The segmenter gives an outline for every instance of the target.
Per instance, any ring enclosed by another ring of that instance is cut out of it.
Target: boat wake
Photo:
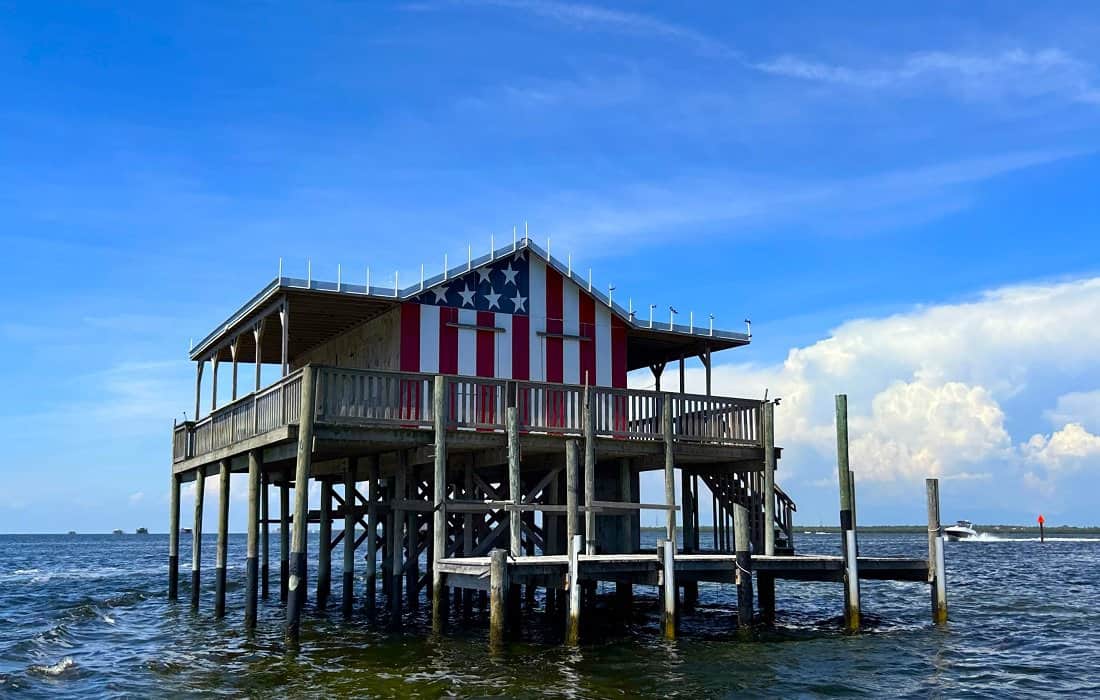
[[[959,542],[1040,542],[1040,537],[1024,537],[1000,536],[987,533],[979,533],[976,537],[972,537],[959,540]],[[1100,542],[1100,538],[1096,537],[1057,537],[1049,536],[1045,538],[1045,542],[1049,543],[1054,542]]]

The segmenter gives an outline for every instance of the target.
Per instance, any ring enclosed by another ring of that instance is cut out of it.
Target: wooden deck
[[[656,554],[579,555],[579,579],[583,581],[627,581],[639,585],[659,585],[660,560]],[[842,582],[844,578],[844,562],[841,556],[816,555],[774,556],[752,555],[751,571],[778,579]],[[563,555],[512,557],[508,558],[508,577],[511,582],[559,588],[564,588],[569,568],[568,556]],[[677,554],[674,561],[676,582],[702,582],[735,583],[737,568],[735,554]],[[921,558],[858,557],[859,579],[928,582],[928,560]],[[446,575],[447,585],[488,590],[490,586],[490,557],[459,557],[442,559],[439,563],[440,570]]]

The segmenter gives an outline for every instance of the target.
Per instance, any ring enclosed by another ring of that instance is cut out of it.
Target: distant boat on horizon
[[[68,530],[68,535],[75,535],[77,534],[75,530],[70,530],[69,532]]]
[[[182,534],[191,534],[192,532],[192,528],[188,527],[184,527],[180,530]]]
[[[113,535],[121,535],[125,532],[121,529],[117,529],[113,530]]]
[[[141,535],[145,535],[149,534],[147,528],[143,527],[140,527],[136,529],[136,534]]]

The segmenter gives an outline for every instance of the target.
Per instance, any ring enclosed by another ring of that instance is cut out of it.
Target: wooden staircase
[[[763,490],[763,474],[758,472],[723,475],[700,475],[714,496],[714,539],[716,551],[733,552],[732,510],[734,504],[745,506],[750,512],[750,541],[753,553],[764,553],[765,513]],[[793,514],[797,509],[795,503],[777,484],[774,488],[774,520],[770,527],[775,528],[775,554],[794,554],[793,529]]]

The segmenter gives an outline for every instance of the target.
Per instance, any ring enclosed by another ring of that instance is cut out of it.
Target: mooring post
[[[344,618],[350,618],[354,607],[354,558],[355,552],[357,515],[356,510],[356,485],[359,458],[349,459],[344,475],[344,494],[343,555],[342,590],[341,610]]]
[[[332,482],[327,480],[320,480],[320,487],[319,529],[318,562],[318,571],[316,587],[316,609],[322,610],[326,609],[331,590],[331,562],[332,540]]]
[[[368,505],[367,516],[367,531],[366,542],[367,546],[366,561],[365,603],[368,615],[373,618],[376,611],[376,604],[378,541],[378,526],[379,522],[377,504],[379,496],[378,469],[378,460],[376,456],[368,456],[367,461],[367,501]]]
[[[569,645],[575,645],[579,642],[581,606],[581,589],[579,571],[580,553],[584,545],[583,536],[575,533],[570,540],[567,580],[568,590],[568,619],[566,628],[565,643]]]
[[[260,454],[258,450],[249,450],[248,455],[248,513],[246,555],[245,610],[244,620],[246,629],[255,628],[257,618],[258,546],[260,510],[259,506],[260,492]]]
[[[677,588],[675,573],[675,561],[676,541],[668,539],[658,542],[661,556],[661,564],[663,591],[663,604],[662,629],[664,638],[671,640],[676,638]]]
[[[286,635],[288,646],[297,647],[299,640],[301,615],[307,593],[307,551],[309,484],[313,446],[313,431],[315,412],[315,379],[316,369],[311,365],[306,365],[302,370],[299,422],[294,485],[295,493],[295,505],[291,549],[290,574],[288,584],[287,624]]]
[[[510,586],[507,561],[508,551],[496,547],[490,554],[490,645],[498,648],[503,642],[505,637],[507,609],[506,596]]]
[[[285,605],[288,601],[290,534],[290,487],[284,477],[284,481],[279,486],[280,512],[280,530],[279,534],[280,544],[280,572],[279,576],[280,586],[280,602]]]
[[[446,485],[447,449],[446,430],[448,424],[445,377],[438,375],[434,379],[433,404],[434,444],[433,507],[432,592],[432,610],[433,630],[437,633],[442,631],[446,614],[448,601],[443,588],[444,576],[440,569],[439,561],[446,556],[447,528],[446,503]],[[515,424],[515,408],[509,408],[508,418]],[[509,432],[509,443],[512,438]]]
[[[596,479],[595,475],[596,467],[595,436],[595,408],[594,393],[589,385],[585,385],[583,395],[584,473],[585,532],[586,545],[585,552],[591,556],[597,553],[598,542],[596,513],[593,504],[595,500]]]
[[[230,479],[230,467],[228,459],[222,459],[219,464],[219,511],[215,579],[215,617],[220,618],[225,614],[226,576]]]
[[[752,626],[753,610],[753,592],[749,512],[747,508],[739,504],[733,504],[734,524],[734,539],[735,559],[737,570],[736,575],[738,595],[738,622],[740,630],[747,630]]]
[[[840,496],[840,523],[843,540],[845,571],[844,575],[845,591],[845,627],[850,632],[857,632],[860,627],[860,595],[858,573],[858,554],[852,503],[851,473],[849,463],[847,416],[847,397],[843,393],[835,396],[839,486]]]
[[[270,545],[269,482],[268,477],[261,473],[260,518],[260,596],[266,600],[269,596],[269,582],[270,576],[269,555]]]
[[[205,489],[205,474],[202,467],[196,469],[194,487],[195,491],[194,518],[192,530],[192,574],[191,603],[192,608],[198,608],[201,590],[201,556],[203,509]]]
[[[568,439],[566,443],[566,515],[567,519],[566,528],[567,542],[571,551],[575,537],[578,533],[579,518],[578,507],[577,475],[578,463],[578,447],[576,439]]]
[[[771,556],[775,554],[775,493],[774,476],[776,465],[774,425],[774,403],[766,400],[763,405],[764,480],[763,490],[764,508],[764,555]]]
[[[666,539],[676,542],[676,522],[673,441],[672,402],[672,394],[664,393],[661,398],[662,404],[662,429],[664,440],[664,474],[665,502],[667,507],[666,532]]]
[[[937,478],[927,478],[926,482],[927,498],[929,556],[929,577],[932,605],[932,617],[935,624],[947,623],[948,616],[946,594],[946,582],[943,529],[940,520],[939,487]]]
[[[170,477],[169,545],[168,566],[169,570],[168,587],[168,600],[173,601],[178,600],[179,554],[180,508],[180,480],[178,474],[172,473]]]

